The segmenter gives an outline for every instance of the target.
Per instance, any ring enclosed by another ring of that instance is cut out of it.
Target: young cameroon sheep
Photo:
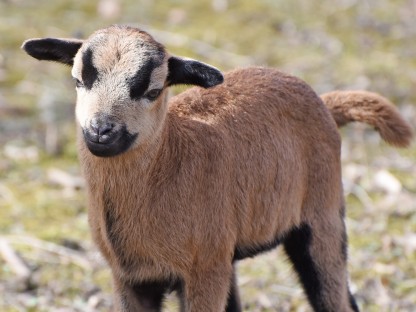
[[[79,155],[89,194],[89,219],[93,237],[112,269],[117,309],[121,311],[160,311],[165,293],[176,289],[181,302],[181,311],[197,312],[241,311],[233,264],[240,259],[253,256],[282,243],[300,278],[310,303],[315,311],[359,311],[348,289],[346,262],[347,258],[347,240],[344,222],[344,206],[340,162],[340,139],[334,119],[321,100],[308,85],[296,78],[273,69],[261,68],[238,69],[223,75],[215,68],[197,61],[172,56],[146,32],[130,27],[112,26],[96,32],[86,41],[48,38],[27,40],[23,46],[26,52],[37,59],[55,61],[70,65],[77,88],[76,118],[79,125]],[[410,142],[411,130],[392,106],[376,95],[367,93],[332,93],[324,97],[339,124],[354,120],[366,121],[377,127],[391,143],[404,146]],[[191,89],[167,101],[168,87],[175,84],[188,84],[204,87]]]

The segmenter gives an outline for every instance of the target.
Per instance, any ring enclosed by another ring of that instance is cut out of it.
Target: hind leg
[[[348,287],[348,275],[346,265],[347,255],[345,226],[342,217],[338,214],[332,218],[326,216],[322,222],[311,222],[311,224],[304,224],[290,232],[284,240],[284,247],[287,254],[292,262],[302,284],[309,301],[314,311],[327,312],[357,312],[359,311],[354,299],[350,293]]]

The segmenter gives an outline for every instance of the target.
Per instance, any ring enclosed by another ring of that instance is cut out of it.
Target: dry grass
[[[381,93],[394,101],[409,121],[416,125],[414,85],[416,81],[416,48],[414,44],[416,5],[413,0],[319,1],[298,0],[294,1],[177,1],[172,3],[149,1],[118,1],[121,14],[117,12],[117,6],[106,13],[97,13],[97,5],[108,1],[46,1],[11,0],[0,2],[0,181],[0,311],[107,311],[111,303],[111,284],[109,272],[91,242],[87,222],[84,189],[78,179],[79,173],[74,140],[73,108],[74,94],[68,70],[57,65],[40,63],[26,57],[19,49],[21,42],[29,37],[50,36],[64,37],[84,33],[115,22],[146,24],[176,53],[201,59],[225,69],[250,63],[277,67],[300,76],[321,93],[335,89],[365,89]],[[400,152],[380,143],[377,134],[363,126],[351,126],[343,131],[344,186],[347,199],[347,226],[350,238],[349,261],[352,288],[363,311],[416,311],[416,184],[415,147]],[[239,263],[241,293],[246,311],[309,311],[305,299],[281,249]],[[169,298],[167,306],[168,311],[175,311],[176,301]],[[229,3],[225,10],[212,8],[214,3]],[[172,38],[171,32],[180,35]]]

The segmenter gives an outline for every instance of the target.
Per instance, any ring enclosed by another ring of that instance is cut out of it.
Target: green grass
[[[177,34],[189,39],[182,46],[170,41],[168,48],[172,53],[197,58],[225,70],[250,64],[272,66],[300,76],[320,92],[338,89],[365,89],[381,93],[395,102],[411,122],[415,123],[416,46],[414,42],[414,9],[412,2],[403,0],[335,1],[293,1],[249,0],[229,1],[228,9],[222,12],[215,11],[211,1],[174,0],[169,2],[153,1],[120,1],[121,15],[107,20],[97,13],[97,1],[36,1],[0,1],[0,158],[0,235],[10,240],[10,246],[15,249],[34,272],[30,284],[19,284],[11,267],[0,257],[0,311],[52,311],[64,308],[70,311],[108,311],[111,299],[111,281],[109,271],[97,255],[89,234],[84,190],[69,190],[51,183],[47,173],[54,167],[76,176],[80,174],[76,155],[75,128],[73,115],[75,95],[68,68],[31,59],[20,50],[23,40],[33,37],[58,37],[87,36],[96,29],[114,23],[130,23]],[[380,143],[368,128],[350,126],[341,132],[346,155],[343,160],[344,169],[351,165],[367,168],[361,177],[351,181],[359,192],[347,195],[347,226],[349,234],[351,284],[363,311],[414,311],[416,307],[416,249],[413,241],[416,230],[416,169],[414,163],[415,147],[399,151]],[[308,311],[306,301],[282,251],[274,251],[260,257],[242,262],[239,266],[241,290],[245,311]],[[387,170],[402,183],[402,191],[391,201],[389,195],[374,186],[374,175],[381,169]],[[49,127],[56,128],[59,136],[58,147],[55,152],[49,154],[45,147]],[[12,157],[7,154],[8,146],[35,149],[36,157]],[[45,249],[47,242],[66,251],[69,255]],[[72,252],[85,258],[89,266],[82,266]],[[170,300],[166,309],[175,311],[176,302]],[[209,44],[211,48],[199,49],[197,41]],[[39,240],[40,246],[31,244],[27,237]],[[169,40],[170,36],[165,34],[160,40]],[[52,117],[44,116],[53,110]]]

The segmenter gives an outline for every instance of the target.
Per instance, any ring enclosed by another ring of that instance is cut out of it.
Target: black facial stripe
[[[83,53],[82,60],[83,64],[82,73],[82,78],[85,88],[90,89],[92,88],[93,84],[98,78],[98,72],[97,68],[93,65],[93,54],[92,50],[89,48]]]
[[[143,96],[144,92],[148,89],[150,82],[151,75],[153,71],[157,66],[156,62],[152,59],[148,60],[137,72],[133,77],[129,79],[130,95],[131,99],[138,99]]]

